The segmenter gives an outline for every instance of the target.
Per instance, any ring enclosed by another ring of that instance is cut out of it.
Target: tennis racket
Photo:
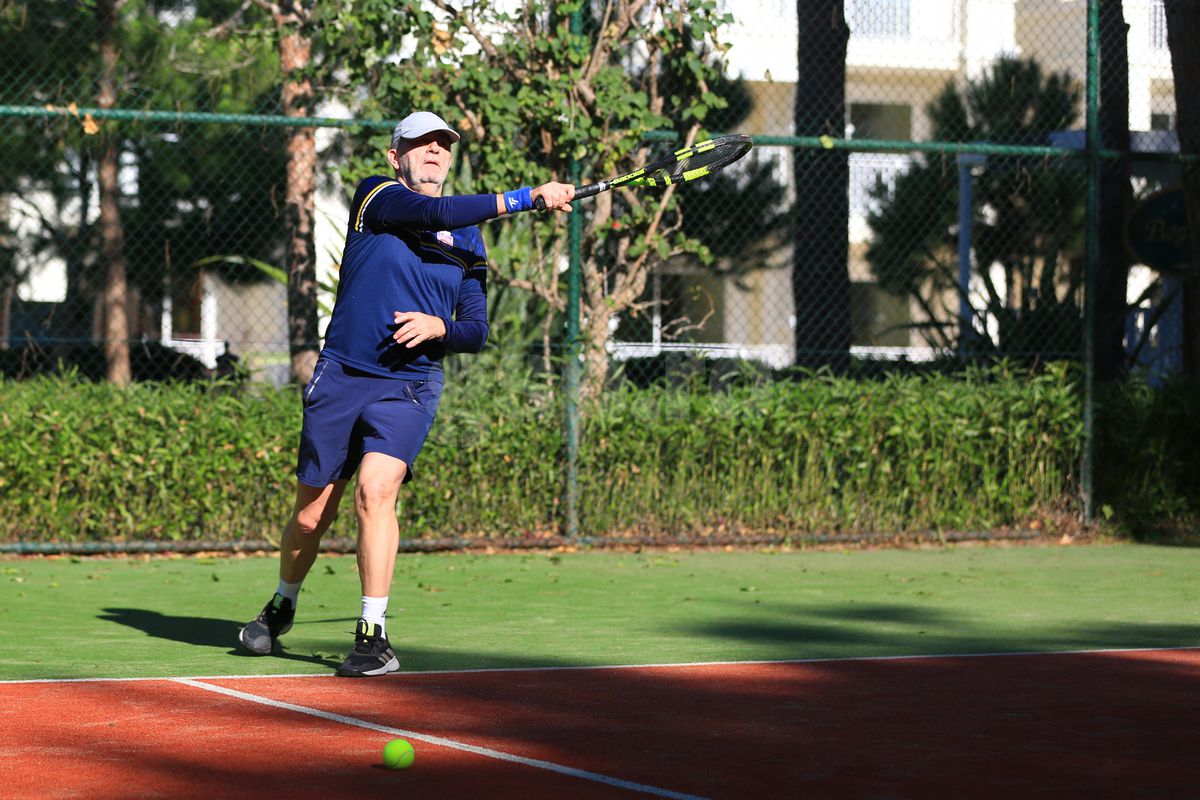
[[[574,199],[583,199],[619,187],[658,187],[687,182],[707,176],[725,167],[744,156],[753,146],[750,136],[738,134],[707,140],[679,150],[636,171],[606,180],[582,186],[577,186]],[[534,202],[538,211],[545,211],[545,203],[539,196]]]

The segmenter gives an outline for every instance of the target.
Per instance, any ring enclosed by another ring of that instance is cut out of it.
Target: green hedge
[[[713,395],[662,389],[623,393],[609,398],[588,427],[587,447],[580,471],[584,478],[582,506],[592,529],[611,529],[637,522],[670,529],[732,527],[783,531],[888,531],[989,528],[1028,523],[1033,515],[1075,507],[1082,419],[1077,393],[1065,366],[1032,376],[1002,367],[957,375],[893,377],[872,381],[817,377],[801,382],[780,382]]]
[[[581,521],[583,532],[714,530],[800,532],[977,529],[1026,524],[1037,514],[1076,511],[1082,426],[1078,387],[1066,366],[1031,374],[1002,366],[953,376],[915,376],[866,381],[822,377],[731,388],[722,392],[675,388],[629,389],[610,392],[585,424],[580,465]],[[142,384],[123,390],[104,384],[49,378],[0,386],[0,540],[218,539],[274,538],[290,510],[300,406],[296,390],[238,389],[222,384]],[[451,381],[432,437],[400,502],[404,535],[508,534],[557,531],[563,482],[560,405],[541,388],[458,389]],[[347,503],[332,535],[353,536],[353,516]]]
[[[1155,389],[1137,381],[1102,388],[1097,392],[1096,425],[1096,491],[1101,515],[1133,534],[1185,538],[1195,542],[1200,533],[1200,383],[1185,378]]]
[[[290,488],[299,415],[296,393],[270,391],[248,397],[205,383],[135,384],[123,391],[108,384],[64,378],[39,378],[28,382],[0,382],[0,502],[5,510],[0,525],[0,538],[29,540],[184,539],[242,539],[274,534],[291,507]]]

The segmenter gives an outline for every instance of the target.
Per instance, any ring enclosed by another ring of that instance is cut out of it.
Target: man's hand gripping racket
[[[688,182],[710,175],[741,158],[752,148],[753,144],[749,136],[739,134],[710,139],[679,150],[636,171],[596,183],[576,187],[573,200],[583,199],[619,187],[664,187],[668,185]],[[545,211],[546,205],[540,196],[534,199],[534,206],[540,211]]]

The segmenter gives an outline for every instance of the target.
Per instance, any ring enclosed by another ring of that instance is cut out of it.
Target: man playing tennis
[[[461,138],[444,120],[430,112],[413,112],[395,127],[387,157],[396,177],[373,176],[360,183],[352,200],[336,300],[324,345],[312,378],[303,391],[304,414],[298,456],[295,508],[282,534],[278,590],[260,614],[240,631],[240,644],[258,655],[271,653],[278,638],[291,628],[302,583],[317,557],[319,540],[334,518],[348,480],[359,473],[353,500],[358,524],[358,564],[363,598],[352,650],[336,673],[344,677],[385,675],[399,666],[386,634],[385,617],[400,533],[395,508],[400,486],[413,478],[413,465],[434,422],[443,383],[442,357],[448,352],[480,352],[488,335],[486,284],[487,258],[477,223],[537,206],[569,213],[575,186],[553,182],[494,195],[440,196],[451,165],[451,149]]]

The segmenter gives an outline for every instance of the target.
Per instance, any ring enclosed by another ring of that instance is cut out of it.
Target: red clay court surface
[[[1200,797],[1200,648],[1083,653],[916,657],[849,660],[407,674],[357,681],[321,676],[0,683],[0,796],[13,798],[262,797],[314,798],[349,797],[497,798],[704,797],[1020,797],[1027,796]],[[411,739],[417,763],[406,771],[388,771],[379,763],[382,744],[396,735]]]

